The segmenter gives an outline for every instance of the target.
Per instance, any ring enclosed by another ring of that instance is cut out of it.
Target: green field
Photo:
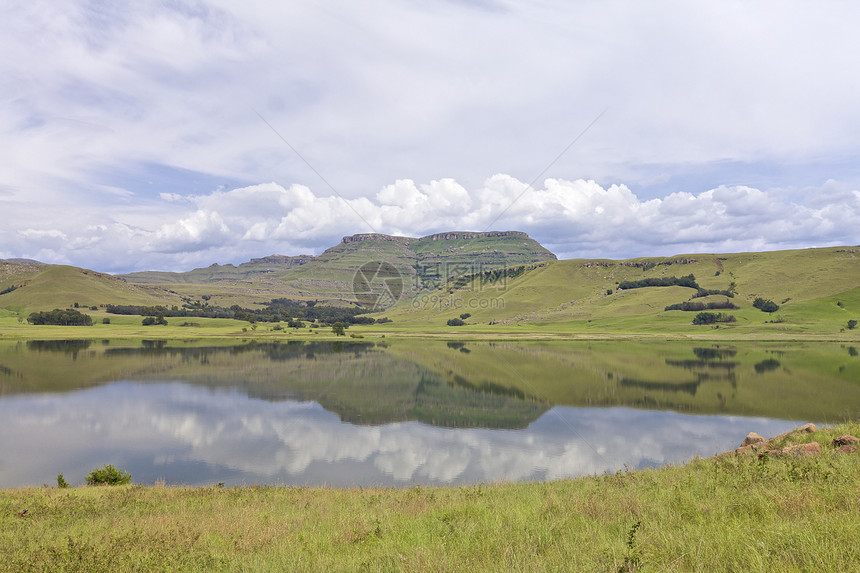
[[[778,445],[816,440],[823,446],[821,457],[758,458],[755,454],[696,460],[684,466],[534,484],[489,484],[454,488],[348,489],[277,487],[237,487],[91,486],[62,489],[50,487],[0,491],[0,571],[114,571],[118,570],[223,571],[740,571],[854,571],[860,561],[860,454],[838,454],[829,443],[836,434],[860,434],[860,425],[850,424],[782,439]]]

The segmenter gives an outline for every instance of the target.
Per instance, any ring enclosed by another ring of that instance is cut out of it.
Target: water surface
[[[375,485],[451,484],[552,479],[677,463],[734,448],[749,430],[772,436],[805,422],[837,422],[860,413],[860,359],[855,348],[836,344],[750,345],[655,343],[470,343],[403,340],[390,343],[293,343],[214,346],[200,343],[38,342],[0,344],[0,488],[54,483],[58,472],[77,485],[91,468],[110,462],[131,472],[136,483],[236,484]]]

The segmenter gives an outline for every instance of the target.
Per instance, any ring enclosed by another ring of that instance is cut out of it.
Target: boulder
[[[750,431],[744,439],[741,445],[741,448],[769,441],[759,434]]]
[[[842,445],[836,450],[838,454],[839,453],[848,454],[852,454],[857,453],[859,447],[855,444],[850,444],[846,445]]]
[[[782,454],[790,456],[799,457],[815,456],[821,454],[821,448],[819,443],[815,442],[809,442],[811,443],[799,444],[786,447],[781,450]]]
[[[798,458],[816,456],[821,454],[821,446],[816,442],[812,442],[810,443],[788,446],[779,450],[768,450],[760,453],[759,458],[771,456],[772,457],[794,457]]]
[[[817,426],[812,423],[807,423],[807,424],[797,427],[790,431],[783,433],[771,439],[775,440],[779,440],[786,437],[794,434],[803,433],[812,433],[817,431]]]
[[[835,448],[839,448],[843,446],[858,444],[860,444],[860,439],[852,435],[842,435],[834,438],[832,443]]]

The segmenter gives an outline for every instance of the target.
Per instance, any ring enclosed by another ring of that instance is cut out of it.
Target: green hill
[[[700,333],[714,327],[691,325],[695,312],[664,310],[667,306],[684,302],[723,303],[727,300],[740,308],[720,311],[735,316],[736,322],[717,324],[721,328],[738,331],[801,332],[836,332],[846,327],[849,319],[860,319],[860,248],[830,248],[735,254],[697,254],[613,261],[574,259],[525,265],[512,276],[495,277],[486,274],[448,283],[440,289],[403,302],[384,314],[393,320],[392,326],[443,329],[452,333],[478,330],[543,329],[566,332],[627,332],[660,334],[665,332]],[[625,282],[685,277],[691,274],[701,290],[733,292],[733,298],[720,293],[697,297],[698,289],[685,286],[648,286],[641,288],[622,288]],[[766,313],[753,306],[756,297],[771,300],[780,306],[778,312]],[[466,326],[446,327],[447,320],[467,313]]]
[[[3,262],[0,267],[0,290],[15,289],[0,295],[0,309],[22,313],[26,311],[69,307],[75,304],[86,307],[110,304],[134,304],[143,305],[166,304],[181,304],[181,298],[177,293],[161,288],[130,284],[120,278],[104,273],[63,265],[27,264]]]

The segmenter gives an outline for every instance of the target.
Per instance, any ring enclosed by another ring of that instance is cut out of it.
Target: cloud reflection
[[[554,408],[523,430],[451,429],[410,422],[363,427],[346,423],[314,402],[270,402],[251,398],[236,391],[212,390],[179,383],[141,384],[123,382],[67,394],[18,396],[0,400],[0,487],[14,487],[52,482],[58,472],[77,485],[90,469],[109,462],[132,472],[136,483],[150,483],[160,478],[170,483],[205,484],[220,481],[230,484],[325,484],[334,486],[377,485],[452,484],[553,479],[682,462],[735,447],[749,430],[771,436],[796,426],[796,422],[731,416],[697,416],[621,408]]]

